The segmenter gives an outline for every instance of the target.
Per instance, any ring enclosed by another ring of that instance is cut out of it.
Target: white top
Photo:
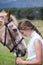
[[[27,46],[27,60],[31,60],[36,59],[36,54],[34,46],[34,40],[37,39],[41,41],[42,45],[42,60],[43,58],[43,41],[40,35],[34,31],[31,35],[30,38],[30,39]]]

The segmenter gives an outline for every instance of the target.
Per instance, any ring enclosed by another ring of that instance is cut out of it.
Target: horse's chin
[[[26,50],[23,51],[25,52],[21,52],[21,56],[25,56],[26,54]]]

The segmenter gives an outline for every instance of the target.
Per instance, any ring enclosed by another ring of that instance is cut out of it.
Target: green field
[[[10,53],[9,50],[0,43],[0,65],[15,65],[14,58],[15,60],[13,53]],[[39,20],[34,20],[32,23],[39,29],[43,36],[43,21]],[[28,41],[28,37],[27,39],[25,38],[26,43]]]

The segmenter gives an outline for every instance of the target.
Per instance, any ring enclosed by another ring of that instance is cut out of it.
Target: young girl
[[[43,49],[42,51],[43,47],[43,43],[42,36],[40,32],[38,30],[30,21],[26,19],[22,19],[22,21],[21,19],[18,25],[18,28],[23,35],[27,37],[30,36],[30,39],[27,45],[27,59],[25,60],[21,59],[21,57],[17,57],[16,59],[16,63],[19,64],[26,64],[30,65],[31,64],[36,65],[34,64],[41,65],[42,65],[43,55]]]

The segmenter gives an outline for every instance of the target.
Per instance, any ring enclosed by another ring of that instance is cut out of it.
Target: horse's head
[[[17,22],[16,18],[11,15],[9,10],[8,13],[4,12],[1,13],[2,15],[0,15],[0,42],[2,42],[2,44],[7,46],[11,52],[17,52],[15,53],[21,56],[24,56],[26,52],[26,46],[22,36],[17,27]],[[5,15],[3,15],[3,14],[4,14]]]

